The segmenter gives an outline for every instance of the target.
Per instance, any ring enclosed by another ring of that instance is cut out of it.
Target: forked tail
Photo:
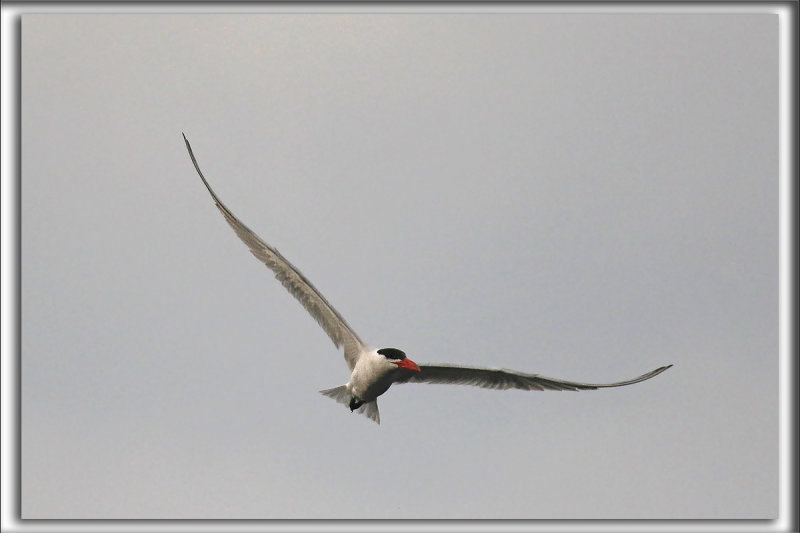
[[[352,396],[345,385],[320,391],[320,393],[333,399],[339,403],[349,407]],[[354,411],[366,416],[380,425],[380,419],[377,401],[373,399],[373,401],[364,403]]]

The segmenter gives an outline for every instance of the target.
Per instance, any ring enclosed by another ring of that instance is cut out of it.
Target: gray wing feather
[[[599,384],[583,383],[545,377],[535,374],[528,374],[510,370],[446,365],[420,365],[420,372],[403,370],[395,383],[428,383],[468,385],[491,389],[504,390],[509,389],[532,390],[565,390],[572,391],[624,386],[640,382],[654,377],[673,365],[663,366],[633,379],[613,383]]]
[[[294,296],[323,329],[337,348],[344,346],[344,355],[348,365],[352,370],[364,345],[358,336],[336,310],[301,272],[274,248],[267,244],[235,216],[216,195],[201,171],[191,147],[184,133],[184,141],[195,168],[218,208],[238,236],[248,247],[253,255],[267,266],[284,287]]]

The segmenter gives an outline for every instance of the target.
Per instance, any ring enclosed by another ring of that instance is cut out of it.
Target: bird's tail
[[[349,407],[352,396],[351,394],[347,389],[346,385],[320,391],[323,395],[327,396],[344,405]],[[374,400],[373,401],[364,403],[357,409],[355,411],[366,416],[380,425],[380,417],[377,402],[378,401]]]
[[[356,410],[358,412],[365,415],[378,424],[380,424],[380,418],[377,400],[373,400],[364,404]]]

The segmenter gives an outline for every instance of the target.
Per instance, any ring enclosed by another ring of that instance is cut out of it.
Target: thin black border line
[[[17,439],[8,439],[8,442],[14,442],[15,449],[11,450],[11,454],[15,459],[15,477],[16,491],[11,494],[11,507],[15,509],[17,513],[14,519],[21,520],[21,468],[22,434],[21,429],[22,407],[21,343],[22,335],[21,304],[21,225],[21,179],[22,174],[21,165],[22,156],[21,151],[21,82],[21,17],[17,17],[13,25],[15,34],[12,39],[15,44],[17,52],[12,70],[17,83],[13,84],[13,93],[11,97],[16,107],[14,116],[16,136],[6,141],[11,144],[9,151],[15,158],[13,165],[15,179],[4,177],[11,182],[12,191],[16,204],[16,227],[12,234],[15,240],[13,247],[17,260],[8,262],[13,270],[11,276],[16,285],[14,292],[15,306],[17,313],[8,320],[13,321],[9,330],[15,333],[16,337],[13,342],[16,357],[10,358],[13,371],[16,377],[16,405],[14,425]]]
[[[511,519],[505,520],[479,519],[400,520],[392,519],[21,519],[21,454],[22,450],[21,415],[21,340],[22,334],[21,311],[21,186],[22,180],[21,157],[21,13],[14,17],[14,24],[16,51],[13,70],[17,83],[13,84],[12,100],[16,106],[14,117],[17,135],[8,141],[11,153],[16,157],[13,166],[16,180],[9,178],[16,203],[16,214],[13,249],[17,255],[17,262],[7,261],[12,268],[11,278],[16,282],[14,295],[17,312],[8,330],[17,333],[13,343],[17,358],[12,358],[12,369],[17,380],[15,420],[13,425],[18,439],[8,439],[14,446],[16,492],[11,495],[12,508],[16,509],[15,524],[23,531],[35,531],[28,526],[59,524],[75,527],[119,526],[123,524],[146,524],[146,529],[158,525],[196,525],[239,524],[275,526],[286,525],[294,526],[328,524],[366,528],[399,522],[415,525],[488,525],[487,532],[494,526],[512,524],[556,525],[561,526],[597,523],[622,526],[658,524],[701,525],[725,526],[743,523],[766,526],[775,524],[777,520],[722,520],[664,519],[642,520],[592,520]],[[644,3],[640,1],[592,2],[568,0],[561,2],[504,1],[491,3],[475,1],[441,1],[437,2],[409,1],[372,2],[368,0],[344,2],[324,2],[301,0],[294,2],[237,1],[226,3],[188,0],[184,2],[131,1],[115,2],[112,6],[138,6],[155,5],[177,7],[202,5],[287,7],[378,6],[428,6],[455,7],[465,5],[498,6],[545,6],[563,5],[569,7],[659,7],[681,5],[700,5],[704,7],[749,6],[756,8],[771,6],[785,8],[789,12],[790,54],[788,78],[789,100],[789,145],[795,149],[789,155],[789,230],[794,230],[794,236],[789,236],[788,257],[789,274],[788,287],[790,324],[794,326],[789,333],[789,354],[797,354],[798,310],[798,213],[798,141],[800,137],[800,117],[798,101],[798,1],[756,2],[746,0],[691,2],[660,2]],[[108,2],[98,0],[79,2],[14,1],[2,3],[7,6],[28,6],[62,8],[73,6],[109,6]],[[790,492],[798,496],[797,455],[790,455],[787,467],[791,471]],[[798,531],[798,515],[797,498],[790,499],[795,504],[785,512],[790,531]],[[797,416],[789,416],[788,443],[797,454]],[[795,380],[789,407],[797,408],[800,388]],[[788,365],[791,376],[797,379],[797,359],[789,357]]]
[[[618,0],[606,2],[601,0],[551,0],[547,1],[527,0],[500,0],[496,1],[476,0],[439,0],[435,1],[417,0],[387,0],[381,1],[369,0],[331,1],[307,0],[277,1],[259,0],[233,0],[229,2],[214,0],[174,0],[170,1],[148,0],[124,0],[117,2],[110,2],[106,0],[86,0],[77,2],[44,0],[9,0],[1,3],[12,7],[33,6],[37,8],[66,10],[71,7],[82,8],[107,8],[101,13],[120,14],[119,7],[130,7],[157,6],[169,8],[187,7],[196,9],[186,13],[198,14],[197,8],[204,6],[216,6],[221,8],[259,6],[266,9],[299,7],[306,11],[316,8],[340,8],[373,6],[378,10],[383,10],[386,6],[433,9],[440,8],[455,9],[459,7],[478,6],[486,9],[515,7],[538,8],[559,8],[564,7],[571,13],[575,13],[577,8],[585,8],[599,11],[605,8],[640,9],[644,12],[670,7],[689,7],[697,10],[706,9],[719,10],[721,14],[726,7],[735,9],[752,8],[754,13],[761,12],[770,8],[784,8],[797,13],[798,0],[702,0],[698,1],[684,0],[668,1]]]

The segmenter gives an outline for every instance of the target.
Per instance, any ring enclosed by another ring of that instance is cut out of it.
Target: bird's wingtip
[[[650,373],[651,377],[653,377],[662,373],[669,369],[673,366],[673,364],[669,364],[660,367]]]

